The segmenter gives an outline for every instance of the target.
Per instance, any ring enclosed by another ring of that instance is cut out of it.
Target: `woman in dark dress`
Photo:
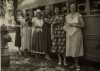
[[[50,52],[51,46],[51,22],[52,16],[50,12],[51,12],[49,6],[46,6],[45,8],[44,15],[43,20],[44,18],[44,23],[43,30],[45,35],[45,39],[46,43],[45,42],[46,46],[46,54],[45,58],[48,60],[52,59],[50,58],[51,50]]]
[[[22,12],[20,11],[17,12],[16,25],[16,31],[15,42],[15,46],[18,47],[19,51],[21,47],[21,30],[20,25],[21,25],[19,21],[19,18],[22,14]]]

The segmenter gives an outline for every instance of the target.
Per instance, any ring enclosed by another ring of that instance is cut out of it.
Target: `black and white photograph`
[[[100,0],[0,0],[0,57],[0,71],[100,71]]]

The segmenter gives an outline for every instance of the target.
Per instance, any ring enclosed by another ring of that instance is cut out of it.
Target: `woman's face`
[[[39,11],[36,15],[38,18],[41,18],[41,15]]]
[[[49,14],[49,10],[47,8],[45,11],[46,16],[47,15]]]
[[[70,6],[70,10],[71,12],[75,12],[76,11],[76,7],[75,4],[71,4]]]
[[[49,7],[48,5],[46,8],[45,6],[45,13],[49,13],[50,8]]]
[[[21,20],[23,17],[21,12],[18,12],[17,15],[17,21],[21,21]]]
[[[59,8],[55,8],[55,14],[59,14]]]

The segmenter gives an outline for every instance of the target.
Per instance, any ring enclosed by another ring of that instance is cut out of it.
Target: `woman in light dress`
[[[44,39],[45,41],[43,34],[44,36],[43,32],[43,28],[44,22],[42,16],[40,8],[39,10],[38,8],[35,12],[35,16],[36,17],[32,18],[32,53],[43,54],[45,53],[45,42]]]
[[[78,64],[79,57],[83,56],[84,55],[83,52],[84,54],[83,49],[83,40],[82,29],[84,26],[84,22],[82,18],[82,15],[77,12],[76,11],[76,5],[75,4],[71,4],[70,7],[70,12],[65,18],[65,24],[63,28],[66,32],[66,57],[73,57],[75,62],[75,66],[76,70],[80,70],[80,66]]]
[[[25,19],[25,17],[22,11],[20,11],[17,16],[17,22],[21,24],[16,25],[20,28],[17,30],[21,30],[19,31],[21,32],[16,34],[22,36],[20,37],[22,38],[15,40],[19,42],[21,39],[21,49],[19,50],[24,51],[25,51],[27,48],[28,50],[31,44],[29,43],[31,42],[29,38],[30,38],[30,34],[31,34],[29,30],[31,28],[29,28],[27,23]]]

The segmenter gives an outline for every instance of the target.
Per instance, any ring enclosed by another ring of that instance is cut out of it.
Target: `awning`
[[[23,0],[23,2],[22,3],[18,5],[18,9],[24,9],[35,8],[41,6],[52,4],[63,2],[68,0]]]

